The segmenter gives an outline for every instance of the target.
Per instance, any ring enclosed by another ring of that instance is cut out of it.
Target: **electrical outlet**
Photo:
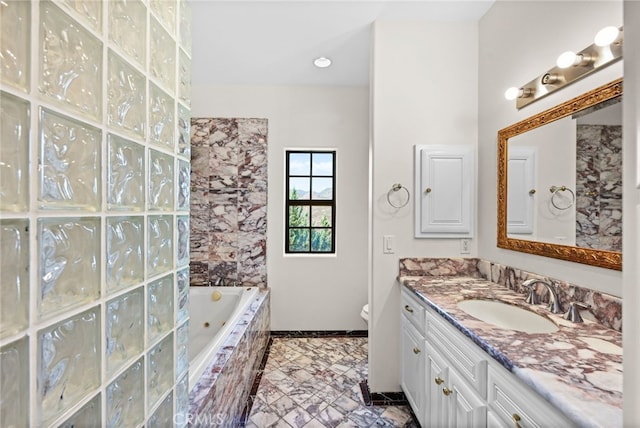
[[[393,235],[384,235],[383,238],[383,253],[386,254],[391,254],[395,253],[395,236]]]
[[[469,254],[470,252],[470,239],[461,239],[460,242],[460,253],[463,254]]]

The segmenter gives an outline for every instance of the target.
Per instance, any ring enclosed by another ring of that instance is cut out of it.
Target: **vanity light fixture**
[[[589,65],[595,59],[590,55],[585,53],[577,54],[571,51],[566,51],[559,56],[556,62],[557,68],[565,69],[570,67],[585,66]]]
[[[567,51],[561,54],[558,58],[555,66],[528,83],[518,88],[510,88],[505,94],[505,98],[516,101],[516,108],[519,109],[567,85],[576,81],[597,70],[612,64],[622,58],[623,27],[608,26],[600,30],[594,38],[594,43],[579,52]]]
[[[511,87],[506,90],[504,95],[507,100],[513,100],[517,98],[524,98],[533,96],[533,91],[529,88],[523,88]]]
[[[601,29],[596,35],[594,39],[594,43],[596,46],[603,47],[608,46],[612,44],[617,41],[620,34],[621,30],[614,26],[608,26]]]
[[[330,59],[326,57],[317,57],[313,62],[314,65],[319,68],[325,68],[329,67],[332,63],[331,59]]]

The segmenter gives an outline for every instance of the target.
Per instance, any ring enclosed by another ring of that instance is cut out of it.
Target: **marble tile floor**
[[[365,406],[359,382],[367,378],[367,338],[354,337],[300,338],[274,337],[264,369],[245,426],[253,428],[280,427],[284,428],[361,427],[419,427],[413,418],[408,406]]]

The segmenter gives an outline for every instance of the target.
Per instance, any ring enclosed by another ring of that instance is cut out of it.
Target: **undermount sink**
[[[470,315],[480,320],[493,325],[499,328],[514,330],[529,333],[550,333],[558,331],[558,326],[547,318],[536,313],[520,307],[494,300],[469,299],[471,300],[464,300],[458,303],[458,308]]]

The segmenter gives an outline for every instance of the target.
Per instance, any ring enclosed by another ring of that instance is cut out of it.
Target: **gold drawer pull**
[[[405,305],[404,309],[409,312],[412,313],[415,311],[408,305]]]
[[[445,396],[449,396],[453,391],[450,389],[446,387],[444,388],[443,389],[443,393]]]
[[[442,378],[438,377],[434,378],[435,384],[440,385],[445,382],[444,381]]]
[[[419,354],[421,352],[419,348],[415,347],[413,349],[414,354]]]
[[[521,428],[521,426],[519,422],[521,421],[521,417],[516,413],[515,412],[512,416],[512,419],[514,423],[514,428]]]

